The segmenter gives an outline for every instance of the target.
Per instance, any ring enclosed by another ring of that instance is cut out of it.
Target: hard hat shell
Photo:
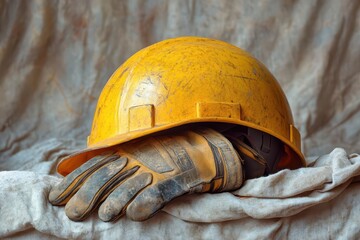
[[[295,128],[290,108],[284,93],[274,77],[263,64],[243,50],[225,42],[212,39],[197,37],[180,37],[161,41],[137,52],[116,70],[105,86],[99,98],[93,121],[91,133],[88,138],[88,148],[62,160],[58,166],[58,172],[64,176],[89,159],[110,147],[144,136],[161,131],[190,123],[209,122],[219,122],[235,124],[253,128],[267,133],[279,139],[293,151],[302,165],[306,165],[301,150],[301,140],[299,131]]]

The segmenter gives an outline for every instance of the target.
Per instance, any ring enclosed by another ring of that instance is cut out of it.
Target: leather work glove
[[[51,190],[48,200],[54,205],[66,205],[65,212],[71,220],[80,221],[84,219],[99,206],[98,215],[104,221],[113,221],[125,214],[132,220],[141,221],[148,219],[173,199],[185,194],[207,192],[220,192],[238,189],[242,184],[244,179],[241,158],[227,138],[214,130],[205,128],[167,135],[152,136],[143,138],[119,145],[115,148],[114,152],[95,157],[91,159],[65,177],[62,182]]]

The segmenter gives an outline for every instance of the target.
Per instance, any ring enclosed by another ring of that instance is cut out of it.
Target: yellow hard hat
[[[91,132],[88,138],[88,148],[62,160],[58,166],[58,173],[66,175],[92,157],[104,151],[109,147],[147,135],[186,124],[204,122],[220,122],[241,125],[265,132],[281,140],[292,154],[295,165],[306,165],[301,150],[301,140],[299,132],[295,127],[290,109],[284,93],[274,77],[263,64],[243,50],[228,43],[212,39],[197,37],[180,37],[159,42],[137,52],[115,71],[104,88],[100,96],[94,118]]]

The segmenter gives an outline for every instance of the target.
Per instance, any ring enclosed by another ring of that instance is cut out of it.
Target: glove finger
[[[151,217],[173,199],[182,195],[189,192],[189,189],[176,178],[180,177],[178,175],[177,177],[170,179],[165,180],[145,189],[138,195],[135,198],[128,206],[126,209],[126,216],[135,221],[143,221],[148,219]]]
[[[122,171],[127,162],[127,158],[121,158],[104,166],[92,174],[79,190],[69,201],[66,205],[65,210],[66,214],[70,219],[75,221],[79,221],[87,217],[98,205],[102,201],[109,195],[116,185],[136,172],[139,167],[137,166],[127,170]]]
[[[109,154],[97,156],[91,159],[72,172],[63,179],[59,184],[52,188],[49,194],[49,200],[51,204],[56,205],[64,205],[78,190],[86,179],[94,172],[106,164],[115,160],[121,156],[111,153]]]
[[[102,221],[114,221],[122,216],[125,212],[125,208],[128,204],[134,197],[137,193],[147,186],[152,182],[152,173],[142,173],[138,175],[127,180],[115,189],[105,200],[100,207],[98,212],[99,216]]]

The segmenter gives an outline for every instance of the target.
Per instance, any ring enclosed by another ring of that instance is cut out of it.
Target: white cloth
[[[204,194],[183,196],[170,204],[164,210],[148,221],[141,223],[130,221],[125,217],[114,223],[105,223],[100,221],[95,213],[85,222],[72,222],[66,216],[63,208],[55,207],[47,202],[47,196],[51,186],[59,182],[60,178],[27,171],[8,171],[0,172],[0,209],[0,237],[15,237],[27,239],[32,236],[48,238],[55,236],[61,238],[79,238],[83,239],[96,238],[109,239],[113,238],[150,239],[211,239],[215,236],[220,236],[224,239],[257,239],[261,238],[312,239],[356,239],[360,237],[359,219],[360,209],[360,156],[354,153],[349,157],[343,149],[336,149],[329,154],[322,156],[313,162],[313,166],[292,171],[285,170],[273,175],[256,179],[248,180],[242,188],[232,193]]]
[[[145,1],[139,0],[79,1],[13,0],[0,2],[0,171],[0,233],[0,237],[39,238],[132,238],[196,238],[261,239],[265,238],[318,239],[340,238],[347,239],[359,239],[359,156],[348,158],[346,152],[360,152],[360,67],[360,24],[360,1],[347,0],[311,1],[303,0],[292,2],[285,0],[273,1],[231,0],[227,1],[209,0],[161,0]],[[321,156],[310,168],[293,171],[284,171],[269,177],[248,181],[242,189],[233,193],[211,194],[184,197],[174,202],[153,219],[144,223],[135,223],[124,218],[114,224],[101,222],[95,216],[83,223],[74,223],[67,219],[62,208],[49,206],[46,199],[50,186],[60,180],[54,176],[56,165],[60,158],[84,147],[99,94],[111,74],[122,62],[139,49],[160,40],[183,35],[194,35],[215,38],[229,42],[248,51],[264,63],[277,78],[287,96],[294,115],[295,123],[302,135],[304,153],[308,156]]]

